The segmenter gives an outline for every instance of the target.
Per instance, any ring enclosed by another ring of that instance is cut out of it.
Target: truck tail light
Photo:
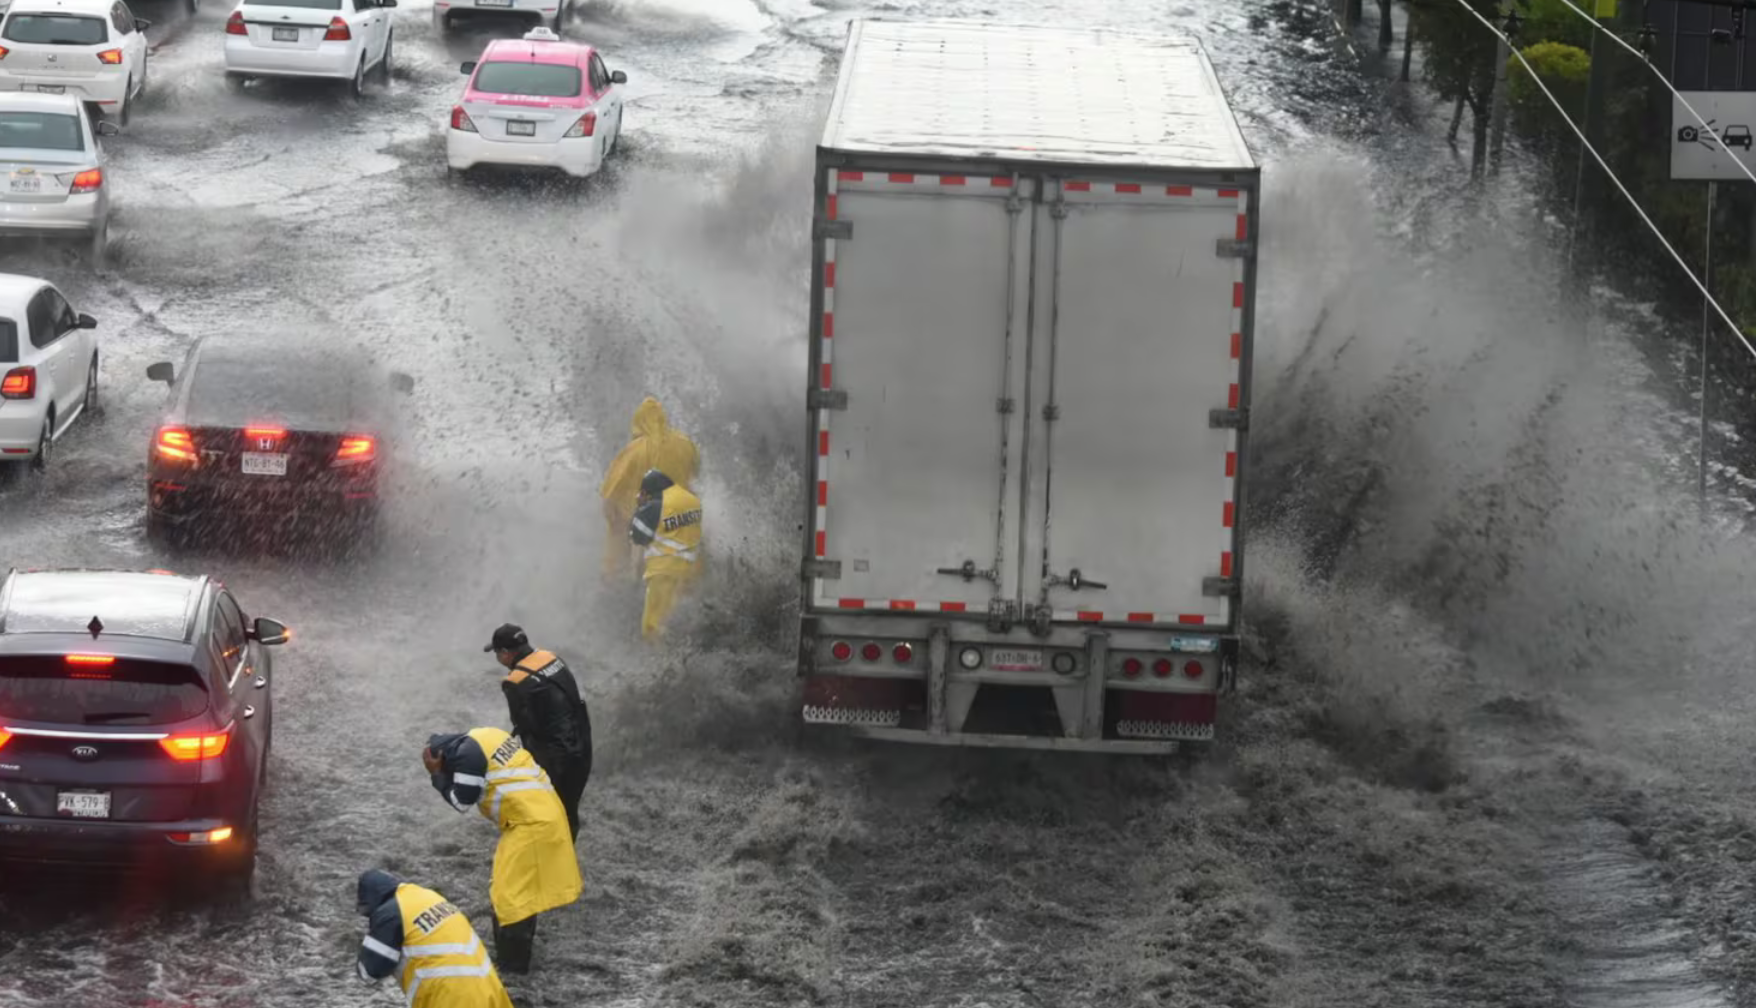
[[[351,32],[346,22],[338,16],[333,17],[323,38],[324,41],[347,41],[352,39]]]
[[[472,120],[462,106],[458,105],[453,108],[451,115],[451,129],[469,132],[478,132]]]
[[[231,35],[246,36],[248,32],[241,11],[234,11],[228,19],[225,25],[225,33]]]
[[[892,650],[893,661],[897,664],[902,665],[907,664],[912,660],[913,654],[913,649],[911,645],[905,642],[896,644]]]
[[[882,657],[882,650],[881,646],[874,642],[868,642],[862,645],[861,654],[862,659],[867,662],[876,662]]]
[[[32,366],[24,366],[11,369],[5,373],[4,378],[0,380],[0,397],[13,400],[26,400],[33,399],[36,391],[36,369]]]
[[[838,661],[847,661],[851,659],[853,652],[852,647],[848,642],[842,641],[836,641],[831,648],[831,653],[834,659]]]
[[[1143,664],[1140,659],[1131,657],[1124,660],[1122,664],[1122,671],[1124,676],[1131,679],[1136,678],[1142,673],[1143,668]]]
[[[572,125],[564,135],[564,138],[590,137],[594,135],[596,119],[595,112],[587,112]]]
[[[1153,665],[1153,671],[1155,676],[1159,678],[1165,678],[1170,676],[1174,671],[1175,667],[1173,662],[1166,658],[1158,658]]]
[[[196,462],[197,457],[191,434],[186,428],[165,425],[158,430],[155,440],[155,453],[162,457],[180,461]]]
[[[222,755],[228,747],[230,734],[229,726],[226,730],[216,733],[171,736],[160,740],[161,747],[174,759],[180,761],[192,761],[216,758]]]
[[[1184,666],[1184,674],[1191,679],[1199,679],[1203,674],[1204,670],[1202,664],[1197,661],[1187,661]]]

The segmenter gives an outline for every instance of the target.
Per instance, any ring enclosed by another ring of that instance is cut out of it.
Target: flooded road
[[[1615,942],[1665,938],[1657,953],[1625,956],[1592,936],[1617,914],[1580,896],[1609,888],[1645,900],[1628,862],[1599,863],[1595,833],[1574,863],[1545,856],[1546,830],[1586,819],[1588,798],[1621,797],[1634,829],[1683,790],[1598,769],[1591,788],[1573,787],[1580,763],[1626,766],[1637,743],[1657,767],[1738,766],[1748,742],[1664,744],[1678,709],[1614,737],[1581,729],[1651,697],[1634,684],[1656,659],[1691,696],[1742,666],[1729,622],[1715,647],[1684,645],[1704,591],[1741,591],[1733,547],[1666,527],[1669,403],[1651,399],[1628,324],[1587,339],[1560,317],[1529,325],[1541,251],[1460,188],[1449,161],[1326,36],[1328,16],[1289,2],[744,3],[740,0],[611,0],[574,6],[565,32],[601,45],[630,92],[621,159],[589,186],[445,181],[442,127],[468,61],[496,31],[485,24],[439,38],[423,0],[397,7],[394,79],[356,103],[332,87],[269,83],[229,94],[220,74],[221,7],[142,3],[155,44],[153,90],[111,152],[118,203],[112,271],[94,275],[69,251],[33,244],[0,254],[0,270],[48,275],[102,323],[105,418],[68,436],[50,473],[0,488],[0,552],[17,565],[164,566],[222,577],[252,612],[291,623],[296,643],[277,654],[277,727],[255,904],[239,913],[106,888],[0,893],[0,1006],[267,1008],[392,1004],[398,995],[354,980],[353,879],[380,865],[442,890],[485,929],[491,827],[442,803],[417,761],[426,736],[505,720],[485,635],[509,619],[575,665],[591,700],[600,751],[582,811],[586,896],[543,924],[533,976],[508,980],[519,1005],[891,1006],[1669,1004],[1744,963],[1729,951],[1705,982],[1692,966],[1728,881],[1703,868],[1655,883],[1662,898],[1691,893],[1676,917],[1633,922]],[[1196,32],[1206,40],[1268,176],[1261,414],[1299,427],[1266,430],[1256,565],[1254,653],[1212,759],[1177,764],[843,745],[797,737],[790,666],[811,149],[848,17],[871,13],[1007,17]],[[415,439],[377,551],[332,561],[280,548],[156,554],[142,535],[144,455],[162,390],[143,374],[199,337],[266,328],[319,345],[361,344],[418,381],[407,403]],[[716,560],[707,600],[662,650],[639,646],[635,590],[599,582],[598,476],[649,391],[702,446]],[[1608,961],[1625,961],[1650,1000],[1600,1000]],[[1549,722],[1482,710],[1565,710],[1566,753],[1545,742]],[[1584,352],[1627,337],[1623,356]]]

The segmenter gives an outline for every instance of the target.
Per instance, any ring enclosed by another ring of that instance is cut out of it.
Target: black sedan
[[[149,367],[147,377],[169,384],[169,396],[149,446],[147,531],[150,538],[182,545],[228,519],[263,519],[276,531],[293,528],[352,543],[375,527],[383,472],[395,438],[396,413],[390,400],[413,389],[410,376],[381,369],[366,353],[293,347],[284,340],[205,338],[192,345],[180,369],[165,361]]]

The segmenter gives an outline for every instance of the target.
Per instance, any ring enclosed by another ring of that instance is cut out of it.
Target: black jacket
[[[570,670],[562,660],[547,651],[533,650],[522,655],[502,683],[514,734],[518,736],[540,765],[553,775],[563,763],[590,762],[592,746],[589,712]]]

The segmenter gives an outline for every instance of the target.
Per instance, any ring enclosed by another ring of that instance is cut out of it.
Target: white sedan
[[[125,125],[129,120],[132,103],[146,88],[148,69],[148,47],[144,33],[150,22],[134,17],[122,0],[11,0],[0,22],[0,91],[21,91],[69,95],[99,107]]]
[[[233,11],[225,25],[224,67],[229,80],[238,85],[253,77],[325,78],[347,80],[355,97],[363,95],[367,74],[374,71],[386,86],[390,81],[393,38],[390,9],[397,6],[397,0],[243,0]]]
[[[69,96],[0,92],[0,236],[43,236],[66,235],[88,238],[93,261],[101,268],[107,247],[110,200],[100,136],[118,134],[118,126],[106,121],[92,122],[83,103]]]
[[[98,412],[98,343],[92,331],[98,324],[90,315],[75,312],[55,286],[39,278],[0,273],[0,459],[30,464],[36,470],[46,469],[54,442],[82,415]]]

